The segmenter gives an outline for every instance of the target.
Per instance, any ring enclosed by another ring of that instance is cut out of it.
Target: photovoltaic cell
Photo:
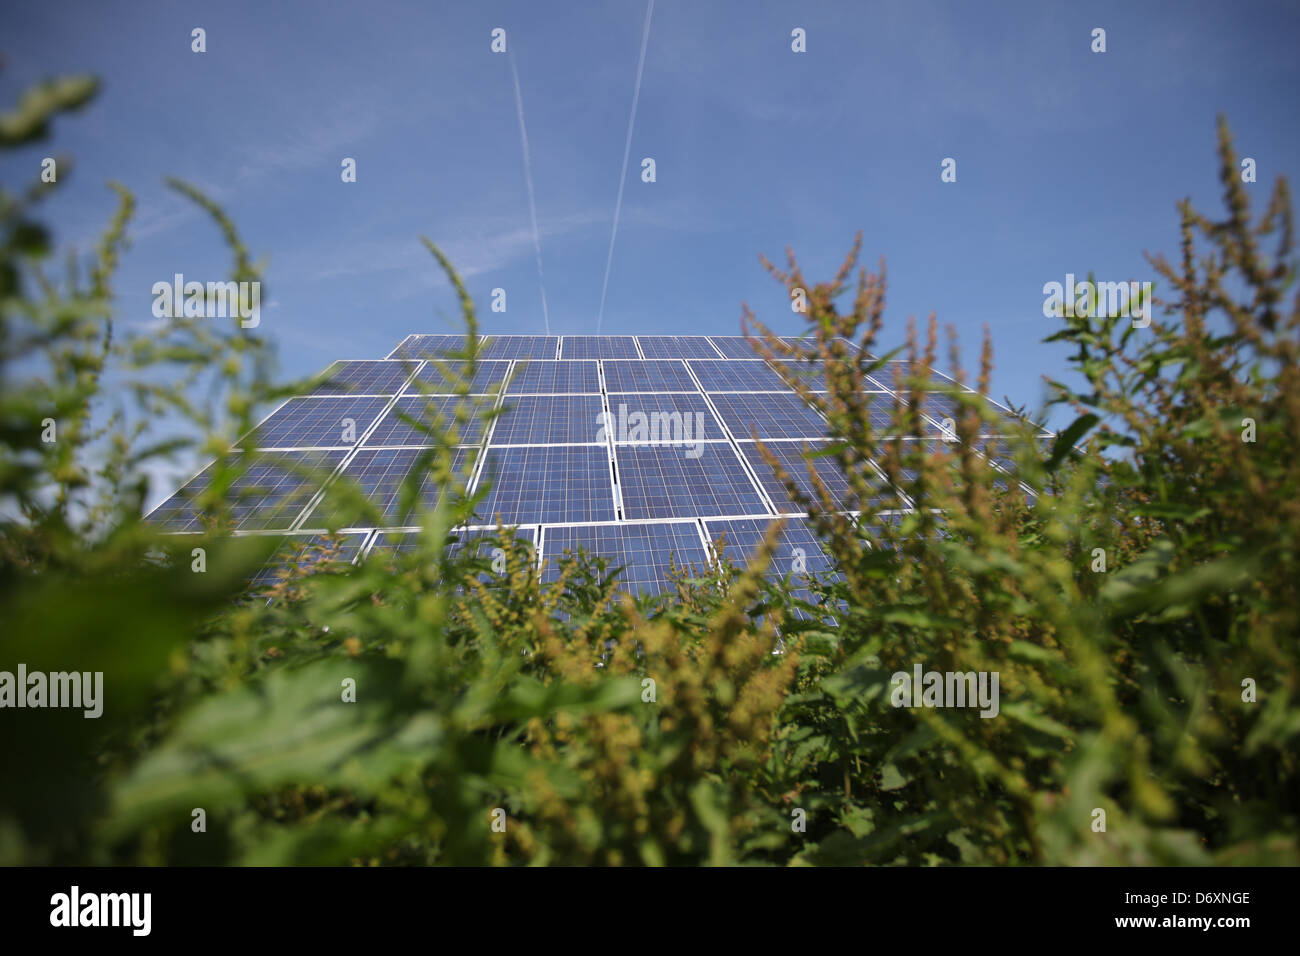
[[[792,593],[797,598],[812,604],[815,599],[810,589],[797,587],[800,583],[807,584],[811,575],[825,581],[840,578],[835,562],[823,551],[820,542],[807,521],[788,517],[778,536],[777,546],[769,562],[765,576],[770,580],[787,579],[796,586]],[[721,553],[731,565],[739,570],[747,566],[773,522],[765,519],[706,520],[705,527],[715,554]],[[800,610],[794,616],[802,618],[808,616]]]
[[[448,394],[457,393],[463,384],[468,368],[462,363],[441,361],[428,363],[421,368],[413,380],[403,391],[407,394],[425,393],[432,394]],[[511,364],[507,361],[482,361],[476,363],[474,374],[469,381],[469,392],[473,394],[487,394],[499,391]]]
[[[994,487],[1003,492],[1020,485],[1020,467],[1007,441],[1002,436],[982,436],[971,443],[1006,477],[993,480]],[[1026,504],[1031,507],[1035,504],[1036,495],[1022,489],[1021,493]]]
[[[710,341],[723,355],[730,359],[745,360],[761,359],[762,357],[748,341],[744,336],[711,336]]]
[[[699,457],[694,457],[684,449],[631,446],[617,446],[616,455],[625,516],[629,520],[652,518],[670,518],[759,514],[768,512],[761,498],[729,444],[708,444],[699,449]]]
[[[403,526],[412,515],[402,507],[402,490],[409,475],[418,474],[418,503],[413,507],[428,509],[436,505],[443,487],[431,474],[436,460],[431,458],[422,464],[421,459],[428,454],[425,450],[412,448],[370,448],[362,447],[348,464],[339,478],[339,487],[350,482],[363,493],[367,501],[379,511],[378,526]],[[314,529],[370,526],[372,517],[341,496],[338,488],[333,488],[305,519],[304,526]],[[458,473],[466,474],[477,453],[477,449],[459,449],[454,452],[452,467]]]
[[[870,379],[883,389],[892,390],[898,387],[905,372],[899,371],[895,362],[887,362],[870,373]]]
[[[353,360],[336,362],[323,374],[321,382],[312,390],[312,395],[394,395],[417,366],[413,362],[393,360]]]
[[[1008,444],[1001,436],[982,436],[972,441],[972,446],[978,451],[1001,468],[1009,472],[1015,471],[1017,466]]]
[[[681,361],[639,361],[609,360],[602,363],[607,392],[699,391],[697,387]]]
[[[597,446],[538,446],[489,449],[479,486],[490,483],[491,487],[478,509],[478,516],[485,523],[522,524],[614,520],[615,514],[607,448]]]
[[[315,492],[347,454],[341,451],[278,451],[253,453],[245,472],[233,481],[224,499],[229,508],[232,530],[247,531],[288,530]],[[147,520],[172,532],[204,530],[196,505],[198,496],[209,486],[214,468],[209,466],[150,513]]]
[[[555,526],[543,528],[543,545],[545,564],[542,574],[542,581],[553,581],[559,578],[559,563],[565,554],[574,554],[580,548],[591,555],[607,559],[607,571],[623,568],[617,579],[619,589],[627,593],[660,594],[671,589],[669,574],[672,567],[689,569],[692,563],[699,574],[707,567],[707,557],[694,522],[671,523],[633,523],[614,525]]]
[[[875,379],[884,388],[906,391],[910,386],[907,379],[926,371],[923,365],[916,366],[917,371],[914,371],[912,362],[904,360],[890,360],[871,373],[871,378]],[[952,379],[931,368],[930,380],[932,385],[953,385]]]
[[[365,442],[365,447],[390,446],[425,446],[439,443],[430,429],[440,432],[453,444],[477,444],[482,438],[483,427],[482,414],[496,402],[494,397],[459,396],[406,396],[398,399],[394,407],[385,415]],[[461,426],[455,423],[456,409],[463,401],[470,418]],[[404,420],[403,415],[429,427],[424,429]],[[454,428],[456,435],[449,434]]]
[[[791,382],[800,382],[806,385],[813,391],[824,391],[828,389],[825,363],[820,361],[810,362],[797,359],[785,360],[783,371],[778,365],[778,373],[787,376]]]
[[[446,553],[450,556],[455,554],[468,544],[474,544],[479,554],[486,557],[491,555],[491,545],[504,532],[508,533],[510,529],[473,529],[456,529],[450,534],[451,540],[446,545]],[[419,549],[420,532],[392,531],[383,531],[378,533],[370,551],[370,557],[381,557],[394,553],[412,553]],[[535,549],[535,529],[531,527],[514,528],[517,538]]]
[[[940,421],[947,417],[958,418],[959,404],[957,400],[949,395],[940,393],[930,392],[922,395],[920,403],[920,409],[922,413]]]
[[[836,508],[842,510],[876,510],[880,507],[879,498],[873,498],[866,509],[861,509],[855,497],[850,494],[847,479],[839,465],[828,457],[805,458],[805,449],[815,452],[825,447],[825,442],[778,442],[766,446],[802,492],[816,499],[812,480],[807,470],[811,464],[827,489]],[[775,471],[765,461],[756,444],[748,442],[740,444],[741,450],[754,469],[762,485],[781,514],[799,513],[803,510],[791,501],[787,489],[777,478]]]
[[[461,353],[466,347],[466,335],[416,335],[408,338],[393,353],[392,357],[414,359],[443,359],[450,355]]]
[[[593,360],[562,360],[555,361],[538,361],[516,362],[508,388],[508,394],[537,393],[570,394],[598,394],[600,390],[597,362]]]
[[[896,399],[893,393],[872,393],[864,396],[867,410],[867,415],[873,432],[878,436],[892,436],[897,430],[893,423]]]
[[[622,443],[651,443],[658,442],[676,444],[725,439],[724,432],[702,396],[697,393],[609,393],[608,402],[614,441]]]
[[[549,336],[506,335],[504,336],[492,336],[481,352],[480,357],[484,359],[555,359],[558,337]]]
[[[904,419],[900,426],[894,423],[895,393],[864,393],[868,420],[874,433],[877,438],[910,437],[912,425]],[[920,423],[921,435],[926,436],[940,436],[941,426],[922,417]],[[904,415],[906,415],[906,404],[904,400]]]
[[[901,472],[904,484],[910,483],[917,478],[917,456],[924,455],[934,457],[947,461],[951,467],[957,468],[956,454],[959,446],[954,442],[930,439],[903,438],[901,442]],[[883,459],[885,452],[882,448],[881,456]]]
[[[828,424],[798,396],[790,392],[767,394],[721,393],[713,394],[709,397],[736,439],[752,439],[756,431],[759,439],[794,438],[820,438],[826,435]]]
[[[603,421],[602,415],[603,406],[599,395],[511,395],[504,400],[504,410],[497,419],[491,437],[491,445],[547,444],[597,442]]]
[[[811,335],[807,336],[785,336],[781,338],[784,343],[792,348],[805,352],[811,352],[816,350],[817,346],[816,338]]]
[[[322,398],[293,398],[273,413],[241,442],[241,447],[276,448],[334,447],[352,447],[383,410],[389,398],[326,397]]]
[[[629,336],[563,336],[561,346],[561,359],[607,359],[622,358],[635,359],[639,358],[634,339]]]
[[[722,391],[788,391],[788,387],[772,368],[764,362],[716,360],[691,361],[689,365],[707,392]]]
[[[492,558],[495,550],[500,547],[504,536],[509,535],[512,529],[507,527],[493,529],[460,529],[453,532],[455,540],[448,545],[447,552],[449,556],[455,556],[468,547],[472,547],[479,557]],[[526,526],[513,528],[514,537],[527,544],[535,562],[536,528]]]
[[[777,577],[790,573],[800,573],[796,570],[802,566],[809,573],[822,574],[835,571],[835,565],[822,549],[820,542],[806,520],[787,517],[778,539],[778,546],[771,559],[769,573]],[[753,558],[765,536],[776,519],[740,519],[706,520],[705,527],[715,554],[720,553],[737,568],[745,568]]]
[[[256,592],[281,583],[290,583],[311,574],[337,570],[351,564],[359,552],[366,536],[362,532],[338,535],[291,535],[284,538],[269,560],[251,581],[251,589]]]
[[[637,336],[637,340],[646,359],[688,358],[718,358],[719,354],[712,346],[707,337],[699,336]]]
[[[783,337],[783,342],[802,353],[819,355],[817,341],[814,335],[805,336]],[[837,340],[844,345],[846,353],[850,354],[862,352],[859,346],[850,339],[840,336]],[[865,353],[870,357],[870,353]]]
[[[481,582],[490,586],[498,586],[503,583],[503,570],[500,574],[494,567],[498,549],[508,546],[509,530],[462,529],[453,532],[442,550],[448,560],[456,558],[468,547],[474,549],[474,555],[487,565],[474,576]],[[379,532],[366,560],[400,565],[402,557],[416,553],[420,545],[420,532]],[[528,547],[530,566],[536,567],[535,546],[535,528],[517,528],[515,536]]]
[[[960,416],[963,404],[950,394],[935,392],[923,393],[920,405],[923,413],[942,425],[945,418],[950,418],[956,421]],[[1030,424],[1016,414],[993,403],[980,400],[987,410],[996,419],[992,422],[980,420],[980,435],[1006,434],[1011,433],[1024,426]],[[967,396],[978,401],[978,395],[968,392]]]
[[[458,558],[466,547],[473,548],[475,555],[485,566],[473,577],[494,589],[507,582],[503,578],[505,571],[498,573],[495,563],[498,548],[508,547],[509,530],[460,529],[450,533],[448,542],[442,546],[442,552],[448,560]],[[420,551],[421,532],[379,531],[366,559],[397,570],[407,557]],[[530,566],[535,567],[535,528],[519,528],[514,530],[518,540],[527,546]],[[457,590],[462,592],[465,581],[458,584]]]

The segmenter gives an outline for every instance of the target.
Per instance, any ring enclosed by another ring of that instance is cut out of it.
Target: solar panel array
[[[285,534],[288,563],[327,530],[344,532],[344,560],[411,546],[417,509],[435,504],[441,490],[428,472],[434,430],[454,436],[456,466],[471,469],[471,490],[488,489],[466,538],[476,538],[500,525],[516,527],[554,577],[554,559],[580,547],[623,569],[620,586],[631,592],[661,593],[668,566],[706,565],[722,535],[730,558],[743,561],[778,515],[789,518],[772,573],[815,573],[833,570],[775,472],[758,450],[760,438],[799,486],[811,492],[807,454],[825,447],[826,423],[740,336],[593,336],[492,335],[480,340],[479,363],[471,380],[462,380],[458,358],[466,340],[457,335],[411,335],[383,359],[339,361],[269,415],[239,444],[240,454],[254,453],[253,465],[231,488],[236,533]],[[156,508],[149,518],[178,533],[200,531],[196,498],[208,485],[209,467]],[[910,370],[907,361],[892,361],[867,381],[872,424],[883,431]],[[843,509],[875,511],[883,503],[853,501],[846,478],[830,457],[814,457],[818,475]],[[958,406],[950,396],[932,392],[921,404],[925,431],[938,441]],[[360,487],[364,501],[336,502],[321,491],[342,476]],[[818,362],[797,365],[797,375],[814,391],[826,390],[825,370]],[[479,417],[455,423],[456,406],[465,403],[499,412],[485,429]],[[417,468],[427,471],[415,495],[401,495],[405,477]]]

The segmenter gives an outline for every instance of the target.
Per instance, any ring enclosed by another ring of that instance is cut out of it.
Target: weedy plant
[[[103,671],[103,718],[50,709],[0,710],[0,862],[437,864],[1236,863],[1296,860],[1296,736],[1296,338],[1300,304],[1282,310],[1294,273],[1285,185],[1253,226],[1224,128],[1219,142],[1230,218],[1211,223],[1183,204],[1183,269],[1156,262],[1178,296],[1145,332],[1106,318],[1070,317],[1054,337],[1072,343],[1086,391],[1055,384],[1054,402],[1077,408],[1077,422],[1046,445],[1037,426],[995,413],[971,391],[925,378],[939,348],[933,319],[922,347],[908,329],[906,372],[885,429],[862,384],[886,365],[869,357],[883,328],[884,274],[854,273],[858,244],[830,283],[807,284],[794,259],[774,276],[807,294],[809,335],[791,346],[750,317],[755,345],[829,423],[829,443],[796,472],[773,461],[839,568],[830,578],[775,575],[775,533],[747,560],[676,569],[665,596],[633,599],[618,590],[618,569],[579,552],[543,581],[530,548],[510,530],[464,542],[454,529],[491,520],[455,446],[494,411],[469,399],[479,349],[474,304],[449,262],[428,244],[458,294],[467,343],[444,367],[463,401],[407,417],[431,446],[402,489],[398,506],[421,531],[352,565],[339,537],[285,544],[267,536],[231,537],[259,457],[239,444],[265,406],[305,385],[277,382],[267,342],[237,324],[180,318],[150,337],[114,326],[111,282],[133,211],[128,191],[84,278],[74,257],[60,281],[47,274],[53,241],[34,213],[52,183],[0,198],[0,420],[2,669]],[[194,502],[194,534],[166,535],[140,517],[151,462],[186,448],[213,460]],[[893,676],[923,670],[998,673],[1001,698],[995,717],[969,708],[896,707]],[[20,148],[47,134],[51,119],[90,100],[94,83],[76,78],[40,87],[0,120],[0,146]],[[360,489],[303,466],[304,491],[326,485],[321,511],[336,530],[377,517]],[[173,185],[211,215],[232,251],[236,282],[262,278],[225,213],[195,189]],[[954,419],[954,442],[926,429],[922,403]],[[992,347],[985,341],[975,392],[987,392]],[[163,419],[185,425],[160,439],[150,429]],[[1280,247],[1267,259],[1257,245],[1276,231]],[[827,392],[805,384],[824,372]]]

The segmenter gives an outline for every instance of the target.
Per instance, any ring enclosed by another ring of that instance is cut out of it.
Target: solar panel
[[[473,547],[480,557],[496,558],[502,536],[510,533],[511,528],[484,528],[462,529],[453,532],[455,539],[448,547],[448,556],[455,556],[467,547]],[[528,545],[531,551],[535,552],[536,544],[536,528],[529,526],[513,528],[514,536]]]
[[[469,543],[476,543],[476,549],[481,556],[492,557],[492,550],[488,545],[508,529],[471,528],[454,530],[451,534],[452,539],[446,546],[447,556],[453,556]],[[411,553],[419,549],[421,531],[382,531],[378,533],[368,555],[378,557],[393,553]],[[536,543],[536,528],[526,526],[514,529],[518,539],[534,547]]]
[[[808,334],[808,336],[783,337],[781,341],[802,354],[819,354],[819,349],[816,337]],[[862,351],[856,343],[849,339],[841,336],[835,339],[844,347],[845,355],[853,355]],[[866,353],[870,359],[870,353]]]
[[[972,447],[1006,471],[1015,471],[1018,467],[1004,438],[997,436],[981,436],[972,441]]]
[[[947,418],[955,422],[960,416],[963,404],[948,393],[928,392],[922,395],[920,406],[922,412],[941,426]],[[982,419],[979,426],[981,435],[1003,434],[1031,423],[1011,411],[991,402],[985,402],[988,411],[992,413],[995,420],[991,423]],[[979,399],[975,393],[966,393],[973,399]]]
[[[745,360],[762,359],[761,355],[748,341],[744,336],[711,336],[710,341],[724,356],[731,359]]]
[[[787,579],[796,586],[792,592],[795,597],[808,603],[815,603],[815,597],[807,587],[797,587],[801,583],[809,583],[809,578],[814,576],[823,580],[833,580],[841,577],[834,561],[826,554],[811,527],[804,519],[786,518],[783,528],[778,532],[777,545],[766,568],[765,577],[771,580]],[[746,569],[774,520],[764,519],[735,519],[704,522],[715,555],[720,553],[738,570]],[[794,616],[805,619],[808,615],[797,609]]]
[[[543,529],[543,581],[555,581],[559,576],[559,561],[566,553],[573,554],[580,548],[589,554],[606,558],[608,572],[623,568],[617,579],[619,589],[627,593],[660,594],[670,589],[669,573],[672,567],[689,569],[692,565],[702,573],[707,567],[707,556],[695,523],[689,522],[631,523],[610,525],[548,526]]]
[[[959,413],[959,402],[950,395],[932,392],[922,394],[919,406],[922,413],[940,422],[945,418],[957,418]]]
[[[423,393],[436,394],[448,394],[457,393],[463,385],[467,370],[462,363],[448,361],[428,362],[419,370],[414,379],[403,391],[407,394]],[[485,394],[497,391],[505,379],[510,366],[509,361],[482,361],[476,363],[474,373],[469,382],[469,392],[475,394]]]
[[[625,516],[628,520],[655,518],[671,518],[763,514],[768,509],[729,444],[704,444],[694,456],[695,449],[627,446],[616,446],[619,481]]]
[[[699,393],[609,393],[608,400],[612,440],[622,443],[688,445],[695,442],[725,439],[725,433],[704,398]]]
[[[505,398],[504,410],[496,420],[491,439],[492,446],[532,444],[588,443],[598,441],[603,420],[602,415],[603,405],[599,395],[516,395]]]
[[[987,435],[976,438],[970,446],[984,456],[998,473],[1005,474],[1007,478],[995,477],[991,485],[1001,491],[1006,491],[1010,486],[1009,481],[1018,481],[1019,467],[1002,437]],[[917,470],[909,459],[918,453],[946,458],[950,468],[955,470],[961,467],[958,458],[960,447],[957,442],[929,439],[905,439],[903,444],[905,464],[901,471],[904,484],[914,481],[917,475]],[[1028,504],[1032,505],[1035,499],[1033,495],[1026,493],[1025,497]]]
[[[956,453],[956,446],[944,441],[932,439],[926,439],[902,438],[900,446],[903,464],[901,469],[901,473],[904,483],[909,483],[915,480],[917,476],[917,469],[911,466],[917,454],[923,454],[931,456]],[[956,461],[951,459],[951,464],[956,468]]]
[[[630,336],[563,336],[561,344],[561,359],[609,359],[622,358],[635,359],[639,358],[634,339]]]
[[[776,372],[764,362],[716,360],[690,361],[690,367],[706,391],[789,391],[788,387]]]
[[[587,522],[615,519],[612,482],[606,446],[570,445],[489,448],[480,483],[492,486],[478,508],[478,514],[486,523],[523,524],[562,522]]]
[[[682,358],[719,358],[719,353],[712,346],[708,338],[701,336],[636,336],[645,359]]]
[[[357,443],[365,431],[381,414],[388,402],[389,398],[307,397],[290,399],[253,430],[240,444],[245,447],[270,448],[350,447]]]
[[[879,436],[891,436],[897,431],[893,423],[896,399],[893,393],[872,393],[865,396],[868,420],[874,433]]]
[[[425,446],[438,443],[431,429],[442,433],[456,444],[476,444],[481,440],[483,430],[482,413],[496,402],[493,397],[458,396],[406,396],[398,399],[395,405],[379,422],[374,431],[365,441],[365,447],[390,446]],[[463,425],[455,425],[455,412],[462,401],[470,417]],[[404,420],[403,416],[428,426],[423,428]]]
[[[837,463],[828,457],[806,458],[805,449],[814,452],[825,449],[827,442],[774,442],[765,445],[801,490],[815,499],[814,486],[808,472],[810,462],[825,486],[837,508],[853,511],[862,510],[855,497],[850,494],[847,478]],[[760,482],[780,513],[785,514],[799,513],[801,509],[792,502],[786,488],[777,478],[775,471],[767,464],[755,443],[742,441],[740,448],[747,461],[751,464]],[[882,498],[874,497],[865,510],[878,510],[882,505]]]
[[[610,360],[602,362],[607,392],[698,391],[698,387],[688,373],[683,363],[679,361],[641,361]]]
[[[894,422],[896,398],[894,392],[865,393],[866,417],[877,439],[894,437],[896,435],[903,437],[912,426],[904,419],[901,430]],[[942,432],[942,424],[922,419],[920,423],[921,433],[926,436],[940,436]],[[904,415],[906,412],[906,402],[904,402]]]
[[[826,377],[826,364],[820,361],[810,362],[799,359],[786,359],[784,363],[784,374],[793,382],[800,382],[806,385],[813,391],[826,391],[828,387]]]
[[[413,508],[433,508],[442,493],[442,486],[431,474],[433,462],[427,449],[405,448],[363,448],[357,451],[340,476],[340,484],[350,483],[360,490],[369,504],[379,511],[378,526],[401,526],[407,524],[413,512],[402,505],[402,494],[407,478],[421,468],[422,474],[418,481],[418,503]],[[344,499],[335,488],[304,519],[303,526],[311,528],[343,528],[368,526],[371,519],[355,502]],[[462,473],[473,461],[478,449],[459,449],[454,452],[452,468]]]
[[[401,343],[391,354],[391,358],[426,359],[441,359],[463,352],[466,347],[466,335],[413,335]]]
[[[365,533],[352,533],[331,536],[310,534],[286,536],[264,566],[251,580],[252,591],[261,591],[282,582],[286,583],[307,575],[336,570],[351,564],[359,553],[366,537]]]
[[[993,486],[999,490],[1004,492],[1011,488],[1013,482],[1022,489],[1025,503],[1032,507],[1036,501],[1036,496],[1027,487],[1020,485],[1020,466],[1004,438],[1000,436],[981,436],[972,443],[973,447],[984,455],[1005,478],[998,478],[993,481]],[[1039,439],[1040,447],[1043,441]]]
[[[503,335],[491,337],[480,353],[480,359],[556,359],[558,336]]]
[[[497,520],[526,527],[551,557],[567,543],[579,544],[629,567],[620,586],[630,591],[658,591],[667,554],[704,556],[697,529],[732,531],[734,546],[751,547],[774,514],[799,514],[752,439],[757,434],[804,491],[811,491],[804,448],[825,449],[826,423],[741,336],[668,335],[606,336],[497,335],[484,337],[468,400],[456,396],[459,361],[441,358],[465,348],[465,336],[417,334],[403,339],[386,360],[345,360],[332,365],[306,396],[296,396],[274,411],[244,442],[273,450],[231,489],[234,527],[248,533],[291,533],[294,546],[329,528],[347,528],[349,549],[373,527],[377,550],[399,546],[395,532],[416,522],[398,498],[404,479],[413,475],[416,508],[435,504],[446,482],[416,468],[434,440],[418,422],[447,423],[462,400],[474,401],[476,413],[500,407],[484,452],[480,413],[470,417],[453,453],[460,477],[483,494],[468,540]],[[858,502],[835,461],[822,456],[813,462],[839,508],[880,520],[882,508],[907,508],[908,500],[887,493],[882,476],[872,471],[870,501]],[[867,381],[866,417],[881,439],[892,433],[893,392],[912,364],[894,359]],[[202,528],[193,500],[211,479],[209,468],[157,508],[148,519],[180,534]],[[958,403],[937,391],[924,397],[923,448],[946,448],[935,440],[944,419],[957,417]],[[785,362],[787,375],[819,392],[826,390],[826,365],[800,358]],[[810,571],[821,561],[806,526],[797,522],[784,532],[781,548],[802,548]],[[1016,416],[996,406],[987,434],[1008,432]],[[354,480],[376,511],[368,513],[342,492]],[[1000,444],[984,441],[995,467],[1015,468]],[[813,339],[784,339],[802,352],[814,347]],[[1009,487],[1013,476],[999,474],[996,480]]]
[[[532,393],[569,394],[599,394],[600,388],[597,362],[592,360],[529,361],[516,363],[508,388],[508,394]]]
[[[449,542],[443,546],[442,552],[448,560],[456,559],[466,547],[474,548],[475,555],[489,565],[475,575],[479,581],[495,588],[504,583],[501,577],[508,565],[501,539],[502,534],[509,534],[509,529],[460,529],[451,533]],[[384,531],[377,533],[366,560],[400,565],[403,557],[419,551],[421,532]],[[535,568],[535,528],[527,527],[514,529],[517,538],[527,545]]]
[[[799,575],[831,573],[835,571],[835,564],[823,551],[820,542],[806,520],[787,517],[779,534],[777,547],[771,558],[768,573],[778,577],[788,574]],[[705,521],[705,528],[715,554],[720,554],[738,568],[743,569],[751,561],[770,528],[779,519],[756,518],[711,520]]]
[[[918,374],[913,368],[913,364],[906,360],[890,360],[871,373],[870,377],[876,381],[882,388],[906,391],[910,386],[906,380]],[[952,379],[931,368],[931,381],[935,384],[954,384]],[[925,367],[917,365],[918,369],[923,372]]]
[[[788,438],[818,438],[826,436],[827,422],[793,392],[768,394],[723,393],[710,395],[710,399],[736,439],[753,439],[755,431],[759,439]]]
[[[233,480],[223,499],[229,507],[231,530],[246,531],[289,530],[314,493],[343,459],[346,453],[339,451],[277,451],[254,453],[243,474]],[[208,486],[214,473],[211,464],[150,513],[147,520],[169,531],[179,532],[203,530],[204,524],[197,507],[198,497]]]
[[[336,362],[323,373],[321,382],[309,393],[315,395],[393,395],[416,368],[416,363],[396,360],[353,360]]]

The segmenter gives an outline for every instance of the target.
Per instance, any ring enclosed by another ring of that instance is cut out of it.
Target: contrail
[[[637,69],[634,92],[625,145],[625,149],[614,216],[610,243],[602,288],[596,331],[599,335],[603,321],[603,313],[621,209],[634,123],[637,107],[654,5],[654,0],[649,0],[643,31],[643,37]]]
[[[527,137],[520,84],[512,52],[508,55],[512,73],[523,155],[524,167],[532,227],[545,328],[545,332],[549,335],[549,317],[544,283],[540,242],[537,220],[530,154]]]

